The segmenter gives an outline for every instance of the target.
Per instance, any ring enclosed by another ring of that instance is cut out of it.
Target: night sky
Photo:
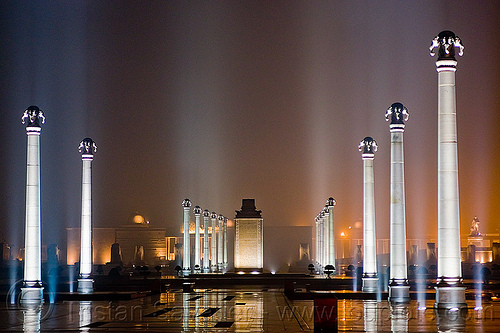
[[[362,161],[356,145],[367,135],[378,141],[379,149],[375,156],[376,220],[378,238],[388,238],[390,137],[384,111],[394,102],[404,103],[410,114],[405,133],[406,198],[408,238],[437,237],[437,72],[428,51],[432,39],[442,30],[453,30],[466,45],[456,73],[459,153],[461,233],[468,233],[472,218],[479,216],[481,232],[497,232],[500,227],[500,59],[500,1],[89,1],[1,1],[0,10],[0,239],[18,246],[23,244],[26,164],[26,134],[20,118],[27,106],[38,105],[47,117],[41,136],[43,243],[66,244],[66,227],[80,226],[81,187],[81,158],[77,148],[82,138],[91,136],[99,147],[93,163],[93,197],[94,227],[111,227],[125,224],[130,214],[139,212],[155,226],[167,227],[170,233],[177,233],[182,222],[182,200],[187,197],[200,206],[232,218],[244,198],[255,198],[258,209],[262,210],[265,225],[311,225],[329,196],[336,198],[335,221],[337,234],[362,220]]]

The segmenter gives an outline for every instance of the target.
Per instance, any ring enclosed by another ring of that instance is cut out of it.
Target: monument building
[[[236,271],[251,272],[255,271],[259,272],[263,272],[263,221],[260,210],[256,210],[255,199],[243,199],[241,209],[236,211],[235,222],[235,243],[234,266]]]

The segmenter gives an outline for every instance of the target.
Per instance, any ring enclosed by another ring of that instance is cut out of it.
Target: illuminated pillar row
[[[333,207],[337,204],[331,196],[327,201],[322,211],[317,216],[315,219],[316,233],[316,240],[315,244],[316,250],[316,261],[320,272],[322,272],[325,266],[332,265],[335,269],[334,232]]]
[[[189,213],[191,205],[191,201],[189,199],[185,199],[182,204],[183,206],[183,271],[184,275],[188,275],[191,273],[190,252],[190,248],[189,219]]]
[[[214,212],[212,212],[210,218],[211,216],[211,226],[212,234],[211,255],[212,253],[211,260],[211,272],[216,272],[217,270],[217,231],[216,233],[217,225],[217,214]]]
[[[79,151],[82,155],[82,196],[81,219],[81,239],[80,262],[80,275],[78,281],[78,292],[83,293],[89,293],[93,291],[93,281],[90,277],[92,272],[92,191],[92,161],[97,148],[97,147],[91,138],[86,138],[81,141],[79,148]]]
[[[210,214],[209,210],[205,209],[203,212],[204,224],[204,230],[203,251],[203,273],[209,273],[210,271],[209,254],[209,222]]]
[[[200,244],[201,240],[200,232],[201,222],[201,215],[202,211],[200,207],[196,205],[193,211],[195,215],[195,234],[194,263],[194,267],[197,273],[199,271],[201,262],[201,248]]]
[[[41,129],[41,125],[46,121],[42,111],[37,106],[30,106],[24,113],[21,123],[26,124],[27,144],[27,167],[26,190],[25,243],[24,280],[21,290],[21,302],[28,304],[41,304],[43,301],[43,289],[41,279],[41,219],[40,196],[40,151],[39,140]]]
[[[374,154],[377,149],[377,142],[370,137],[365,137],[358,147],[362,152],[363,166],[364,197],[363,202],[363,214],[364,218],[363,229],[363,283],[362,290],[366,292],[374,292],[378,290],[378,281],[376,255],[376,243],[375,220],[374,187],[374,177],[373,164]]]
[[[459,48],[459,55],[463,55],[463,48],[460,38],[450,31],[443,31],[435,37],[430,48],[431,55],[435,55],[434,48],[438,48],[438,59],[436,63],[438,75],[438,273],[438,279],[436,289],[436,308],[450,308],[460,306],[465,307],[465,289],[462,284],[460,236],[458,167],[456,112],[455,75],[457,62],[455,58],[455,47]]]
[[[407,277],[406,234],[405,203],[404,168],[404,160],[403,137],[405,123],[409,117],[408,110],[400,103],[393,103],[387,111],[385,116],[387,121],[391,121],[390,126],[391,140],[390,205],[390,269],[389,300],[393,303],[407,303],[410,301],[409,288]]]

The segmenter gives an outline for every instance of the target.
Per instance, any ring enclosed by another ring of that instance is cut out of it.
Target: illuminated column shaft
[[[224,217],[221,215],[219,215],[218,220],[218,236],[217,243],[218,247],[217,254],[217,267],[219,271],[221,271],[223,267],[223,229],[223,221]]]
[[[203,272],[207,274],[210,270],[209,257],[209,220],[210,214],[208,210],[204,210],[203,214],[204,220],[204,226],[203,255]]]
[[[363,161],[364,198],[363,203],[363,213],[364,217],[363,222],[363,285],[362,290],[368,292],[374,292],[378,290],[377,264],[376,257],[376,243],[375,220],[374,185],[374,172],[373,165],[374,153],[377,149],[377,144],[371,137],[367,137],[359,144],[359,149],[363,151],[362,157]]]
[[[82,155],[82,161],[83,165],[82,172],[82,195],[81,230],[81,242],[80,265],[80,276],[83,278],[88,278],[92,271],[92,236],[91,211],[92,207],[91,188],[92,185],[91,180],[91,165],[93,159],[93,155]]]
[[[189,212],[191,204],[190,199],[185,199],[183,202],[183,225],[184,229],[183,240],[183,270],[184,274],[188,274],[191,272],[190,253],[190,245],[189,222]]]
[[[434,39],[430,48],[432,56],[434,47],[438,47],[438,53],[439,57],[436,63],[438,75],[438,262],[438,281],[436,289],[436,308],[448,308],[460,306],[465,306],[465,289],[462,285],[460,234],[459,201],[458,167],[455,86],[455,74],[457,62],[455,58],[455,47],[460,48],[459,55],[463,54],[463,47],[459,38],[452,31],[443,31]]]
[[[455,87],[455,67],[439,67],[440,60],[438,62],[438,84],[439,88],[438,99],[438,139],[439,143],[438,150],[438,277],[461,277],[460,235],[459,204],[458,171],[457,139],[456,122]]]
[[[376,243],[375,220],[374,197],[374,182],[373,159],[366,158],[363,160],[364,168],[364,218],[363,241],[364,246],[363,261],[364,273],[377,274],[376,251]]]
[[[196,265],[200,266],[201,262],[201,238],[200,234],[201,220],[201,215],[202,209],[198,206],[197,205],[194,209],[195,219],[195,244],[194,255],[195,255],[194,259],[194,263],[195,267]]]
[[[324,266],[330,264],[329,250],[330,242],[330,233],[329,218],[329,214],[327,209],[325,208],[323,211],[323,220],[325,232],[324,239],[324,249],[325,247],[324,254]]]
[[[334,206],[336,205],[336,201],[331,196],[327,201],[327,205],[326,205],[328,212],[328,223],[330,231],[329,252],[329,260],[330,258],[329,264],[333,265],[336,269],[335,254],[335,245],[334,240],[335,242],[334,221],[334,215],[333,217]]]
[[[228,265],[228,247],[227,228],[227,218],[224,218],[224,231],[223,236],[224,240],[223,245],[223,265],[224,269],[227,269]]]
[[[211,271],[216,273],[217,269],[217,231],[216,233],[217,225],[217,216],[215,212],[211,212],[211,219],[212,235],[211,240],[212,238],[211,251]]]
[[[25,284],[32,285],[36,283],[41,283],[41,219],[40,196],[40,160],[39,139],[41,127],[27,132],[28,147],[27,160],[26,207],[25,243],[24,278]]]
[[[320,215],[318,215],[319,235],[319,262],[320,266],[323,266],[324,264],[324,235],[323,230],[324,224],[322,219]]]
[[[316,235],[315,240],[315,259],[318,264],[319,262],[319,224],[318,217],[316,217],[315,220],[315,231]]]
[[[404,121],[407,121],[409,115],[406,108],[400,103],[393,103],[386,113],[386,120],[391,120],[390,128],[391,136],[391,164],[390,197],[390,271],[389,300],[393,303],[406,303],[410,301],[409,288],[407,277],[406,235],[405,204],[404,165],[403,135],[405,126]]]

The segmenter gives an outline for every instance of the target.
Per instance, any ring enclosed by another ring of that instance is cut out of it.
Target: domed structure
[[[130,215],[129,219],[129,223],[132,223],[137,225],[146,224],[146,222],[145,218],[141,215],[136,213],[137,214],[134,214]]]

